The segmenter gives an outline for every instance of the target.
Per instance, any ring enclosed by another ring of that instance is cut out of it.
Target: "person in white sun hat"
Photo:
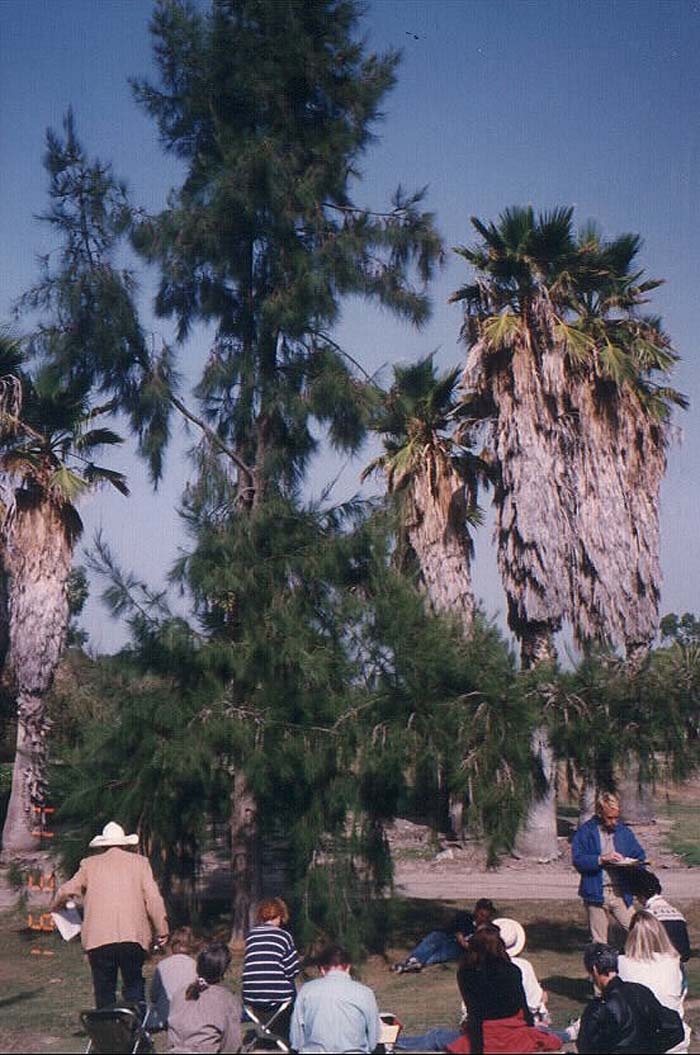
[[[139,842],[137,833],[127,835],[119,823],[111,821],[89,842],[89,848],[104,851],[83,859],[76,874],[59,888],[50,909],[62,908],[70,898],[82,899],[84,915],[81,938],[90,964],[97,1008],[112,1006],[116,1001],[117,973],[121,972],[123,1000],[129,1004],[141,1003],[146,999],[142,969],[155,932],[157,944],[165,944],[168,936],[168,924],[165,907],[147,859],[135,852]]]
[[[540,985],[530,961],[519,956],[525,947],[526,937],[524,928],[516,919],[506,918],[498,918],[493,921],[493,925],[499,928],[501,937],[511,960],[521,971],[523,986],[528,1007],[533,1016],[536,1025],[550,1025],[550,1020],[547,1009],[547,993]]]

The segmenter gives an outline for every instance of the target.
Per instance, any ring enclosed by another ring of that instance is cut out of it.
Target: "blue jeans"
[[[461,1034],[460,1030],[439,1027],[429,1030],[425,1035],[414,1037],[399,1037],[396,1043],[396,1049],[443,1052],[448,1045],[458,1039]]]
[[[416,959],[425,966],[459,959],[462,950],[455,936],[441,931],[432,931],[410,952],[409,956]]]

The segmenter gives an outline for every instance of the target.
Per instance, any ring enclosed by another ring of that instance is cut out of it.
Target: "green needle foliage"
[[[356,451],[364,433],[362,374],[329,334],[339,316],[342,299],[350,295],[366,297],[420,326],[430,314],[425,287],[442,252],[431,214],[420,210],[423,191],[409,195],[399,187],[390,205],[379,213],[356,204],[351,193],[359,186],[359,161],[371,142],[383,98],[394,83],[398,54],[370,55],[356,38],[360,8],[349,0],[277,3],[266,0],[217,0],[208,13],[190,4],[165,0],[156,5],[151,27],[161,83],[134,82],[136,98],[156,122],[164,147],[184,161],[187,176],[158,217],[136,217],[132,235],[135,248],[161,271],[156,311],[176,319],[181,340],[198,320],[213,324],[217,335],[197,391],[216,434],[234,450],[239,503],[249,509],[269,488],[295,488],[317,446],[312,421],[324,424],[334,447]]]
[[[44,167],[49,177],[49,209],[40,217],[60,240],[57,250],[40,259],[40,280],[18,300],[17,314],[32,316],[36,323],[28,344],[30,354],[49,370],[58,384],[88,396],[99,394],[110,399],[108,410],[124,412],[138,440],[140,454],[147,459],[153,479],[157,482],[162,472],[162,455],[169,436],[170,393],[178,382],[166,348],[158,357],[149,352],[135,306],[137,283],[133,271],[116,263],[120,242],[128,229],[132,216],[124,183],[116,179],[109,164],[90,159],[76,134],[74,116],[69,108],[63,123],[63,136],[49,129]]]
[[[526,802],[530,736],[514,737],[511,729],[528,721],[527,705],[513,678],[513,660],[496,631],[478,616],[470,642],[465,645],[459,624],[427,614],[421,597],[390,565],[393,526],[384,517],[351,507],[319,511],[280,498],[219,526],[199,527],[196,547],[177,569],[193,594],[202,629],[201,633],[168,616],[137,582],[118,572],[103,546],[100,561],[109,579],[113,606],[131,611],[135,647],[122,659],[120,703],[110,724],[88,725],[69,766],[60,767],[64,818],[83,831],[107,810],[140,828],[165,879],[195,869],[211,817],[224,819],[234,776],[241,772],[255,797],[262,850],[274,845],[282,859],[275,874],[296,907],[300,936],[341,935],[355,947],[381,947],[383,902],[378,896],[392,880],[384,829],[420,773],[426,776],[435,824],[444,825],[446,798],[452,791],[468,798],[474,827],[487,833],[494,855],[511,844]],[[93,776],[88,786],[81,777],[87,764]]]

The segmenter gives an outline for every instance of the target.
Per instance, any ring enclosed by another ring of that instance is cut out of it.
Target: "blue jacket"
[[[599,860],[601,853],[601,841],[598,817],[593,817],[582,825],[574,835],[572,843],[572,858],[574,866],[581,875],[578,894],[584,901],[603,905],[603,870]],[[613,832],[613,843],[615,850],[624,856],[636,858],[642,863],[645,859],[645,852],[630,829],[619,820]],[[627,906],[631,905],[634,896],[626,889],[624,869],[619,869],[619,881],[622,895]]]

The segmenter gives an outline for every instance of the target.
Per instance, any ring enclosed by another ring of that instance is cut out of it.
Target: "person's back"
[[[238,997],[224,986],[220,984],[230,964],[231,956],[227,946],[221,942],[214,942],[201,951],[197,959],[197,978],[188,987],[175,993],[171,1000],[168,1021],[167,1050],[172,1055],[176,1053],[199,1053],[206,1055],[237,1052],[241,1042],[241,1003]]]
[[[150,989],[150,1001],[153,1006],[149,1012],[148,1029],[164,1029],[168,1023],[171,1003],[175,995],[189,986],[196,978],[196,963],[193,957],[184,953],[175,953],[164,958],[156,969]]]
[[[637,982],[648,987],[663,1005],[682,1014],[684,980],[678,954],[661,922],[648,911],[643,909],[634,914],[625,946],[624,954],[618,958],[618,973],[624,981]]]
[[[187,990],[179,990],[171,1000],[168,1021],[168,1041],[167,1052],[172,1053],[212,1053],[236,1052],[240,1046],[240,1028],[241,1006],[239,998],[222,985],[213,985],[204,990],[196,1001],[188,1000],[186,996]]]
[[[159,922],[165,918],[163,904],[154,882],[148,859],[114,846],[98,856],[83,859],[79,872],[85,875],[84,916],[82,932],[83,945],[87,949],[114,942],[133,941],[147,947],[151,940],[151,921]],[[166,925],[161,923],[160,930]]]
[[[457,976],[459,989],[470,1016],[476,1016],[482,1021],[508,1018],[527,1008],[520,968],[510,961],[492,960],[477,968],[471,968],[464,964],[459,968]]]
[[[623,981],[639,983],[649,988],[663,1005],[682,1014],[683,1000],[683,979],[678,956],[655,954],[652,960],[642,960],[622,955],[618,959],[620,977]]]
[[[577,1043],[579,1053],[641,1053],[663,1052],[683,1039],[682,1026],[678,1036],[665,1034],[663,1008],[648,988],[642,984],[624,981],[618,977],[609,982],[603,998],[596,998],[584,1011]]]
[[[647,987],[639,983],[623,981],[618,974],[618,956],[616,950],[604,943],[591,943],[584,952],[585,966],[601,995],[593,1000],[583,1012],[577,1042],[578,1051],[582,1053],[613,1053],[639,1053],[664,1052],[684,1041],[684,1030],[680,1015],[661,1004]]]
[[[299,969],[299,959],[291,934],[280,926],[265,922],[252,928],[246,938],[242,981],[243,999],[245,1003],[257,1004],[278,1003],[294,998],[296,991],[293,980]]]
[[[378,1043],[380,1025],[377,1004],[372,990],[351,978],[349,958],[339,946],[330,946],[320,954],[318,961],[322,976],[302,986],[293,1012],[290,1037],[293,1048],[300,1052],[372,1052]]]

